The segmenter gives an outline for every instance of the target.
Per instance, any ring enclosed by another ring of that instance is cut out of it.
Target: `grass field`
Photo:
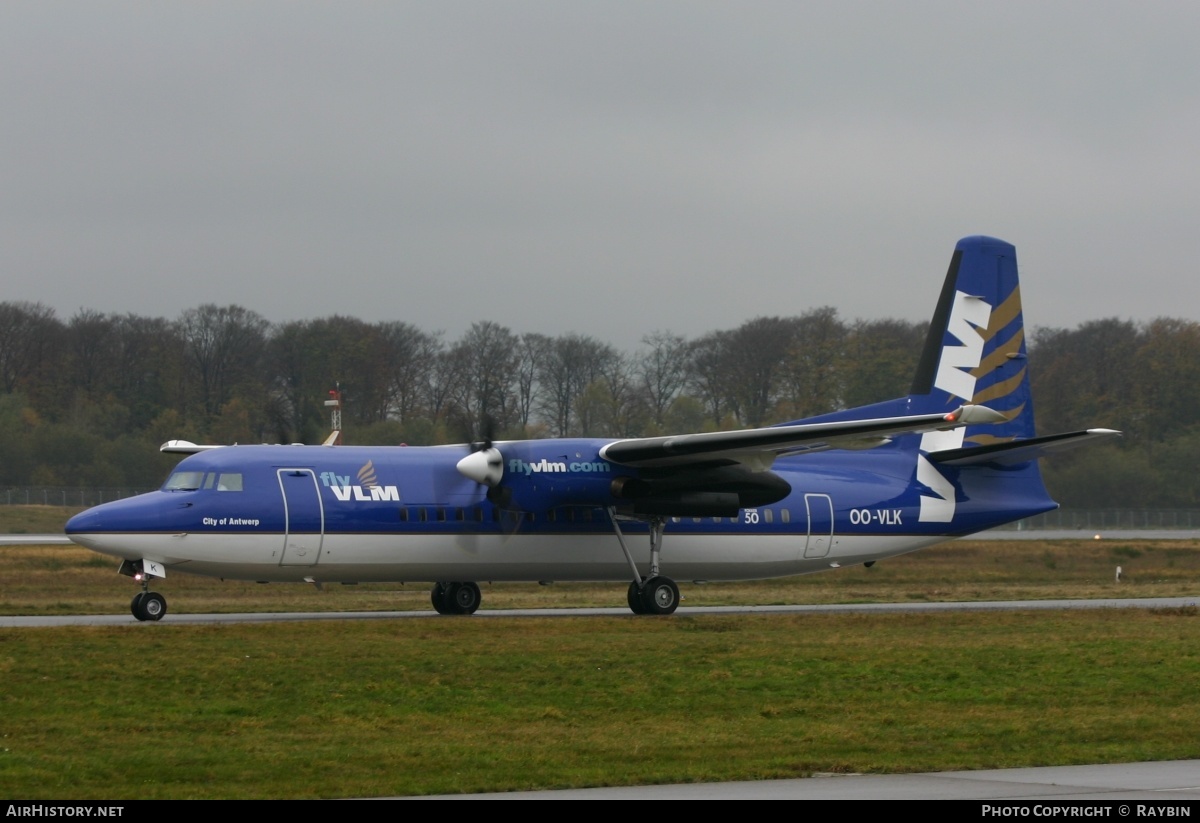
[[[83,509],[79,507],[70,507],[35,505],[0,505],[0,534],[38,534],[61,533],[69,517]]]
[[[1200,757],[1200,613],[1184,609],[889,615],[782,615],[423,620],[208,626],[145,624],[100,628],[0,629],[0,796],[34,798],[336,797],[790,777],[825,771],[901,772]],[[739,602],[779,603],[1200,595],[1200,546],[1188,541],[1085,541],[1045,543],[955,542],[880,564],[779,581],[683,587],[685,604]],[[136,585],[115,574],[115,562],[71,546],[0,548],[3,613],[125,612]],[[219,611],[429,608],[426,586],[258,586],[173,575],[160,585],[175,611]],[[485,607],[623,605],[624,586],[496,586],[485,587]],[[1126,582],[1113,583],[1115,565],[1124,566]]]
[[[900,772],[1199,757],[1200,620],[1194,607],[1175,610],[989,614],[530,619],[434,619],[418,621],[212,626],[133,625],[122,628],[0,630],[0,670],[4,677],[0,796],[34,798],[339,797],[791,777],[820,772]]]

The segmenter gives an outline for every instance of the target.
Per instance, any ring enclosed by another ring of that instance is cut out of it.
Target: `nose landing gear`
[[[167,612],[167,604],[164,596],[156,592],[148,591],[148,581],[150,577],[166,577],[164,564],[158,561],[149,559],[133,560],[124,559],[118,570],[119,574],[132,577],[141,584],[141,591],[134,596],[130,604],[131,613],[138,621],[159,621]]]

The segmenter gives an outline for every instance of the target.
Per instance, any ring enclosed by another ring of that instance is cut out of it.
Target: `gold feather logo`
[[[373,462],[369,460],[357,473],[357,477],[359,481],[359,485],[366,488],[374,487],[378,485],[376,474],[373,466]]]

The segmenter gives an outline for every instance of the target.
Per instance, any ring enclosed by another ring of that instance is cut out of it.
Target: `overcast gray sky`
[[[474,320],[495,320],[518,332],[587,333],[629,348],[655,328],[693,336],[762,315],[791,314],[830,304],[845,318],[928,318],[955,240],[970,233],[998,235],[1018,246],[1027,323],[1069,327],[1098,317],[1199,319],[1197,273],[1189,261],[1200,231],[1200,4],[1152,2],[501,2],[5,2],[0,5],[0,300],[42,301],[66,320],[80,308],[170,317],[202,303],[241,304],[277,321],[345,314],[368,320],[403,320],[456,337]]]

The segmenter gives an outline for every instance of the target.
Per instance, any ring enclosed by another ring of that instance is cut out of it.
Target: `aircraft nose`
[[[75,515],[67,521],[64,531],[69,536],[76,534],[98,531],[101,527],[101,516],[97,508],[92,508]]]

